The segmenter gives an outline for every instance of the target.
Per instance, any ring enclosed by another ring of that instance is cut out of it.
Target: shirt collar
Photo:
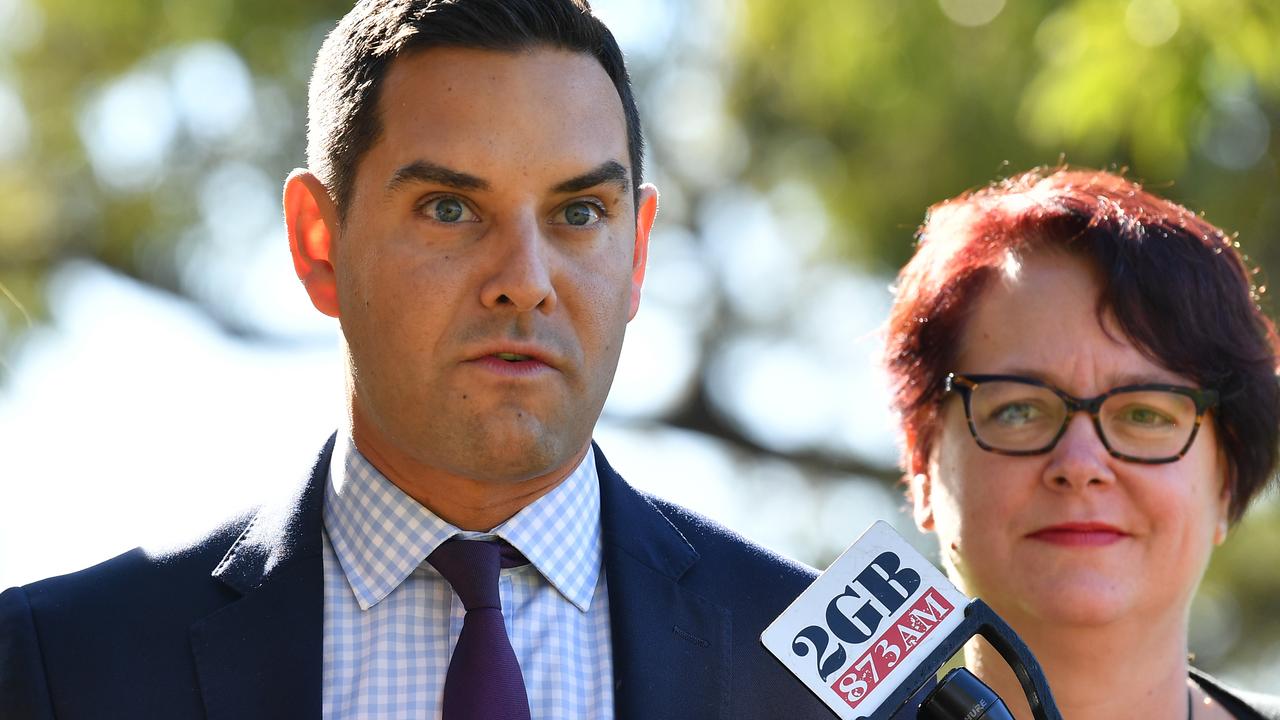
[[[601,570],[602,544],[600,520],[600,490],[593,452],[589,448],[584,458],[571,474],[553,490],[516,514],[492,531],[521,552],[558,591],[584,613],[589,608]]]
[[[454,535],[500,537],[519,550],[556,590],[583,612],[589,609],[601,568],[600,495],[593,452],[588,451],[580,464],[562,483],[489,533],[464,533],[404,493],[379,472],[354,446],[349,434],[340,433],[331,461],[325,496],[325,527],[336,556],[360,607],[366,610],[381,601],[415,571],[435,548]]]

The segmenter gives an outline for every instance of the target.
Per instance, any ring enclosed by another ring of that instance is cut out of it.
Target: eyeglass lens
[[[970,391],[970,415],[977,438],[994,449],[1012,452],[1031,452],[1045,450],[1052,445],[1069,418],[1066,400],[1048,388],[1011,381],[988,381],[979,384]],[[1162,390],[1138,390],[1118,393],[1105,398],[1099,410],[1099,420],[1104,441],[1113,451],[1138,458],[1157,459],[1174,457],[1181,453],[1195,429],[1197,412],[1194,400],[1186,395]]]

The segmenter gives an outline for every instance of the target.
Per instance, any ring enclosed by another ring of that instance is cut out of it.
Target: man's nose
[[[487,307],[496,308],[508,305],[521,313],[537,309],[547,313],[554,309],[556,298],[549,261],[554,249],[549,244],[540,224],[535,217],[515,218],[494,228],[495,232],[483,241],[494,243],[493,261],[488,277],[481,290],[481,301]]]

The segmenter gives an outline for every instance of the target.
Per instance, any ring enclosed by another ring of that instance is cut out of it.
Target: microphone
[[[965,668],[952,669],[914,708],[912,701],[935,677],[940,668],[974,636],[982,635],[1014,671],[1036,720],[1062,720],[1037,660],[1011,627],[980,599],[969,600],[885,522],[877,520],[760,635],[763,645],[843,720],[888,720],[902,710],[915,710],[919,720],[1012,720],[1012,716],[1000,697]]]
[[[965,668],[955,668],[949,672],[939,684],[921,703],[917,717],[922,720],[1013,720],[1012,715],[1001,699],[987,686]]]

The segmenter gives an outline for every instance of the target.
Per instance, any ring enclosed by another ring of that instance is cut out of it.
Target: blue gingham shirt
[[[323,648],[323,714],[325,718],[440,718],[443,687],[451,652],[461,629],[465,610],[449,585],[424,558],[454,534],[470,538],[501,537],[525,555],[531,564],[500,571],[499,590],[503,615],[525,681],[532,718],[613,718],[612,664],[608,602],[602,563],[599,485],[592,451],[562,484],[489,533],[464,532],[447,523],[394,486],[340,433],[326,487],[323,539],[324,605]]]

